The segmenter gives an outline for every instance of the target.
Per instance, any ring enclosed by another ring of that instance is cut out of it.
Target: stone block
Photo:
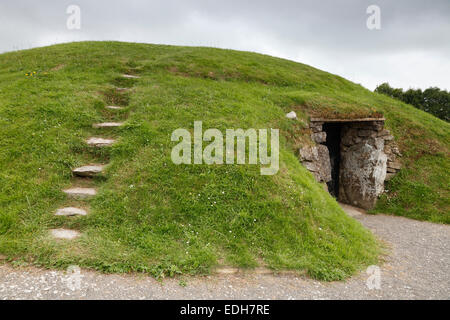
[[[312,132],[316,133],[314,132],[321,132],[323,129],[323,122],[310,122],[309,126],[312,131]]]
[[[326,142],[326,132],[322,132],[324,131],[320,132],[319,132],[311,134],[311,137],[314,142],[318,143],[322,143]]]
[[[315,146],[305,146],[299,150],[299,157],[301,161],[311,161],[318,160],[318,156],[317,147]]]
[[[361,129],[360,131],[359,129],[357,135],[360,137],[373,137],[377,135],[378,134],[374,131],[373,130]]]
[[[289,119],[297,119],[297,116],[295,112],[293,111],[292,111],[288,113],[287,112],[286,117]]]
[[[389,168],[397,169],[397,170],[401,169],[401,163],[398,161],[388,161],[387,166]]]

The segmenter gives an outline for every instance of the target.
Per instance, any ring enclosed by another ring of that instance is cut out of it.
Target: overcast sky
[[[43,46],[57,43],[86,40],[114,40],[166,44],[209,46],[259,52],[298,61],[347,78],[372,90],[380,83],[387,82],[396,87],[426,88],[434,85],[450,91],[450,0],[290,0],[256,0],[252,1],[238,0],[146,0],[94,0],[53,0],[1,0],[0,5],[0,52]],[[69,16],[66,12],[68,5],[78,5],[81,10],[81,29],[69,30],[66,23]],[[370,15],[366,12],[368,5],[377,5],[381,11],[381,30],[368,30],[366,23]]]

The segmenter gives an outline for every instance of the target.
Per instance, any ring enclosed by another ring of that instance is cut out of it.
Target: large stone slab
[[[99,123],[93,124],[93,128],[108,128],[119,127],[123,125],[123,123],[119,122],[106,122],[104,123]]]
[[[305,146],[299,150],[299,157],[305,167],[314,174],[314,175],[319,182],[328,182],[332,179],[331,174],[331,165],[329,152],[328,148],[324,145],[319,145],[313,146]]]
[[[114,139],[108,139],[95,137],[91,137],[86,141],[88,145],[98,147],[104,147],[112,145],[115,141]]]
[[[68,196],[72,198],[81,198],[81,199],[95,196],[97,193],[95,189],[94,188],[90,188],[74,187],[76,188],[72,188],[63,190],[67,195]]]
[[[301,161],[314,161],[318,160],[318,154],[317,147],[315,146],[306,146],[299,149],[299,157]]]
[[[328,148],[324,145],[317,145],[319,162],[318,160],[321,169],[320,172],[320,181],[324,182],[328,182],[332,180],[331,173],[331,164],[329,152]]]
[[[102,165],[86,165],[72,170],[73,174],[78,176],[85,177],[92,177],[102,172],[104,166]]]
[[[61,208],[56,211],[55,215],[58,216],[75,216],[80,215],[78,216],[83,216],[87,215],[87,211],[83,209],[79,208],[71,207],[64,207],[66,208]]]
[[[384,142],[382,138],[369,139],[363,143],[354,145],[350,147],[341,153],[339,201],[366,209],[371,209],[375,204],[378,197],[384,190],[384,181],[386,177],[387,165],[387,156],[384,152]]]
[[[60,228],[62,229],[53,229],[50,231],[52,236],[56,239],[71,240],[76,238],[80,236],[80,233],[77,231],[68,229],[64,229]]]

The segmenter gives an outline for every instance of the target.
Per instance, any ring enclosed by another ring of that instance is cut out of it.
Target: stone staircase
[[[103,172],[105,168],[106,164],[89,164],[72,169],[73,176],[88,182]],[[85,187],[75,186],[62,191],[67,195],[68,198],[78,201],[84,201],[92,198],[97,195],[97,189],[90,187]],[[59,228],[57,229],[51,229],[50,232],[51,236],[56,239],[66,240],[70,240],[78,238],[81,235],[79,231],[69,229]],[[58,208],[54,215],[68,217],[84,216],[88,215],[88,209],[71,206],[70,207]],[[86,144],[94,148],[103,148],[112,146],[116,141],[116,139],[100,137],[91,137],[86,140]],[[123,125],[123,122],[106,122],[102,123],[96,123],[91,126],[96,129],[109,129],[117,128]],[[111,112],[124,109],[123,106],[110,105],[105,107],[105,109]],[[125,74],[121,76],[128,79],[135,79],[139,78],[138,76]],[[118,92],[130,91],[130,88],[116,88],[117,93]]]

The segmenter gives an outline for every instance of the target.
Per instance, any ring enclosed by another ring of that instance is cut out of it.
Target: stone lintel
[[[366,122],[381,121],[385,121],[385,118],[357,118],[353,119],[349,118],[342,119],[336,118],[310,118],[310,121],[313,122],[322,122],[326,123],[333,122]]]

